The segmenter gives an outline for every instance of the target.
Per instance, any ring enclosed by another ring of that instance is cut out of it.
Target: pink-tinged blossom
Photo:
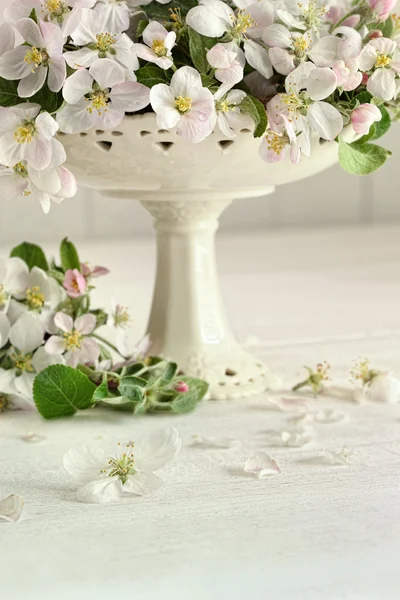
[[[265,44],[270,47],[269,53],[269,57],[276,71],[281,74],[287,75],[293,70],[300,60],[304,60],[312,47],[315,36],[311,30],[304,33],[289,31],[288,28],[280,24],[273,24],[266,28],[263,34],[262,39]]]
[[[189,391],[189,387],[187,383],[183,381],[178,381],[175,386],[175,390],[180,393],[185,393]]]
[[[89,70],[83,69],[78,70],[66,80],[63,90],[63,95],[67,104],[60,110],[57,116],[57,120],[62,130],[66,133],[76,133],[86,131],[94,127],[109,129],[118,126],[124,118],[125,112],[135,112],[147,106],[149,102],[149,88],[139,83],[131,81],[125,81],[125,70],[115,62],[105,58],[96,60],[92,65]]]
[[[225,91],[225,86],[221,85],[219,89],[214,95],[216,112],[215,117],[221,132],[228,138],[232,138],[236,137],[236,133],[242,129],[249,129],[251,132],[254,128],[254,120],[247,114],[241,112],[240,104],[247,95],[244,91],[235,89],[231,90],[227,93]]]
[[[95,340],[89,336],[94,330],[96,326],[96,317],[90,313],[77,318],[74,322],[70,316],[62,312],[58,312],[54,317],[54,323],[61,331],[61,335],[54,335],[49,338],[45,345],[45,351],[51,355],[63,355],[67,365],[75,368],[80,364],[94,363],[98,358],[100,353],[99,348]]]
[[[77,298],[83,296],[86,292],[87,287],[87,283],[85,277],[79,270],[75,269],[68,269],[65,274],[65,278],[63,284],[68,296],[71,298]]]
[[[307,156],[311,155],[310,154],[309,126],[306,118],[300,115],[296,121],[296,126],[297,130],[295,130],[292,123],[285,115],[281,115],[282,121],[282,125],[273,129],[269,128],[266,133],[259,149],[260,157],[265,161],[271,163],[278,162],[284,159],[286,155],[286,149],[290,149],[290,159],[293,164],[297,164],[300,159],[301,152]]]
[[[372,71],[368,79],[367,86],[367,91],[374,96],[384,100],[389,101],[395,97],[396,91],[396,85],[395,80],[400,72],[400,51],[395,41],[382,37],[370,41],[362,50],[359,60],[360,68],[364,71]]]
[[[65,152],[61,143],[54,138],[59,126],[52,116],[46,112],[39,113],[41,109],[39,104],[23,103],[12,107],[0,107],[0,164],[11,167],[22,161],[26,161],[28,165],[39,171],[45,169],[53,164],[61,165],[65,160]]]
[[[212,132],[213,124],[212,119],[215,110],[213,96],[209,89],[203,87],[200,75],[196,69],[188,66],[184,66],[177,70],[172,77],[170,86],[163,84],[156,84],[150,91],[150,101],[153,109],[157,115],[157,122],[159,127],[167,130],[176,127],[179,135],[196,143],[203,141]]]
[[[54,92],[60,91],[66,78],[66,64],[62,55],[64,41],[62,32],[54,23],[42,22],[38,25],[30,18],[18,20],[15,26],[18,30],[26,44],[18,46],[14,49],[7,52],[0,57],[0,76],[9,80],[20,80],[18,86],[18,95],[22,98],[27,98],[32,96],[42,88],[47,78],[47,84],[50,90]]]
[[[148,62],[154,63],[161,68],[167,70],[173,65],[172,50],[176,43],[176,33],[172,31],[169,32],[159,23],[153,20],[144,30],[142,35],[144,44],[138,43],[134,45],[134,49],[138,57]]]
[[[232,87],[243,79],[244,69],[246,61],[243,52],[234,42],[223,44],[218,42],[212,49],[207,52],[207,60],[210,65],[215,71],[215,78],[219,81],[226,85],[228,89]]]
[[[88,279],[108,275],[110,271],[106,267],[100,266],[97,265],[92,267],[87,263],[81,263],[80,267],[80,271],[85,278]]]
[[[368,134],[369,130],[373,123],[381,120],[382,115],[378,107],[369,103],[362,103],[359,107],[352,111],[351,116],[351,123],[353,128],[356,133],[364,135]]]
[[[360,15],[356,14],[350,16],[343,20],[343,19],[348,11],[347,7],[337,5],[337,6],[331,5],[333,6],[329,6],[328,10],[325,15],[325,21],[334,25],[340,22],[344,26],[352,28],[356,28],[360,21]]]
[[[397,0],[367,0],[367,3],[370,7],[372,11],[381,21],[385,21],[389,16],[391,12],[395,7],[397,3]]]

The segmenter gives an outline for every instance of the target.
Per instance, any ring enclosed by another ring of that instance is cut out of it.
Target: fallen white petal
[[[20,439],[26,442],[33,443],[39,443],[45,440],[46,439],[45,437],[40,435],[33,432],[29,432],[20,436]]]
[[[192,447],[206,448],[223,449],[227,449],[233,447],[239,441],[232,438],[227,437],[223,437],[219,438],[210,436],[209,437],[198,435],[192,435]]]
[[[290,447],[301,447],[309,443],[313,439],[312,430],[308,429],[300,428],[298,430],[286,431],[281,431],[281,440],[284,445]]]
[[[284,412],[300,410],[308,407],[309,406],[308,402],[305,398],[293,396],[294,397],[279,397],[281,398],[271,397],[267,398],[267,402],[272,406]]]
[[[21,496],[13,494],[7,497],[0,501],[0,521],[13,522],[17,522],[20,518],[22,514],[24,504],[24,500]]]
[[[244,472],[254,474],[259,480],[265,477],[279,474],[281,471],[278,465],[274,459],[267,453],[263,451],[258,451],[252,455],[247,458],[244,464],[243,469]]]
[[[314,420],[319,423],[323,423],[325,424],[332,423],[337,423],[347,419],[348,417],[346,413],[332,409],[325,409],[327,410],[322,410],[318,412],[314,415]]]
[[[326,450],[322,453],[322,457],[330,464],[335,465],[346,465],[351,464],[353,453],[349,448],[345,447],[339,450],[330,451]]]

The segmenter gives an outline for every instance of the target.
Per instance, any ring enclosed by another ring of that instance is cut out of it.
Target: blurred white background
[[[235,202],[224,214],[221,221],[221,229],[298,227],[309,226],[352,225],[400,221],[400,201],[397,196],[397,187],[400,183],[400,125],[394,125],[389,133],[380,143],[394,152],[393,156],[379,172],[371,176],[360,178],[346,174],[338,166],[305,181],[281,187],[276,193],[265,198]],[[143,235],[151,233],[151,219],[137,202],[104,198],[90,190],[80,189],[76,197],[66,201],[60,206],[53,205],[50,215],[45,216],[39,207],[28,198],[11,199],[4,197],[0,198],[0,241],[6,245],[25,240],[35,241],[59,239],[66,235],[78,240],[84,238]],[[0,0],[0,23],[4,9],[13,0]]]

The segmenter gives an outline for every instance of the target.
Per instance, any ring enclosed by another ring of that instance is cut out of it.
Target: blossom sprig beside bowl
[[[129,330],[130,319],[126,308],[114,302],[111,311],[91,307],[91,293],[94,288],[93,280],[108,273],[107,268],[81,263],[76,247],[66,238],[60,245],[60,262],[48,261],[42,249],[34,244],[24,243],[13,249],[8,260],[0,263],[0,412],[8,408],[37,408],[44,418],[51,418],[73,415],[78,410],[101,406],[117,410],[129,411],[136,414],[160,410],[178,413],[191,411],[207,392],[208,386],[204,381],[183,377],[176,364],[157,357],[147,357],[151,344],[147,337],[136,345],[132,343]],[[115,345],[99,334],[97,330],[107,324],[117,329]]]
[[[232,138],[243,128],[253,128],[255,136],[261,138],[260,157],[268,162],[280,161],[288,153],[294,163],[311,153],[310,135],[338,143],[339,163],[350,173],[367,174],[380,167],[391,153],[372,142],[381,137],[399,116],[400,32],[399,19],[389,15],[397,0],[363,0],[336,2],[328,8],[319,0],[306,0],[301,3],[291,0],[190,0],[182,1],[120,0],[16,0],[4,13],[6,21],[0,30],[0,189],[10,195],[37,197],[47,213],[53,200],[58,203],[76,193],[75,177],[63,166],[66,156],[56,132],[83,134],[90,129],[107,130],[117,128],[126,114],[154,110],[160,129],[176,129],[178,134],[193,142],[200,143],[218,127],[226,137]],[[16,45],[16,31],[23,42]]]

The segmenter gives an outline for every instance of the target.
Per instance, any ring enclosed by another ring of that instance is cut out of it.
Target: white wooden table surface
[[[179,600],[226,600],[397,600],[400,596],[400,406],[358,405],[327,399],[311,401],[311,410],[334,407],[348,414],[347,422],[315,425],[315,441],[301,448],[267,448],[265,430],[284,427],[289,415],[266,408],[267,395],[249,400],[202,404],[194,414],[171,418],[160,416],[130,418],[116,414],[85,413],[74,419],[46,423],[34,414],[0,414],[0,496],[19,492],[26,500],[24,519],[16,524],[0,524],[0,597],[9,600],[69,600],[117,598]],[[368,356],[375,365],[400,372],[400,228],[357,230],[350,229],[266,234],[240,234],[219,240],[219,260],[224,298],[236,332],[291,385],[302,376],[301,365],[330,360],[335,381],[346,383],[353,358]],[[151,429],[171,424],[178,428],[185,443],[179,458],[162,473],[166,484],[156,495],[103,506],[86,505],[75,502],[74,487],[59,467],[63,452],[77,444],[100,444],[105,440],[127,440]],[[86,260],[110,266],[112,274],[98,286],[99,304],[111,294],[132,307],[137,335],[142,332],[149,305],[154,269],[154,246],[149,240],[81,245],[81,254]],[[241,475],[236,466],[255,448],[269,451],[282,467],[282,475],[260,481]],[[355,454],[350,466],[328,466],[306,463],[325,449],[334,450],[349,446]],[[234,437],[243,444],[231,450],[207,450],[191,447],[193,434]],[[26,443],[19,437],[30,430],[45,437],[41,444]]]

